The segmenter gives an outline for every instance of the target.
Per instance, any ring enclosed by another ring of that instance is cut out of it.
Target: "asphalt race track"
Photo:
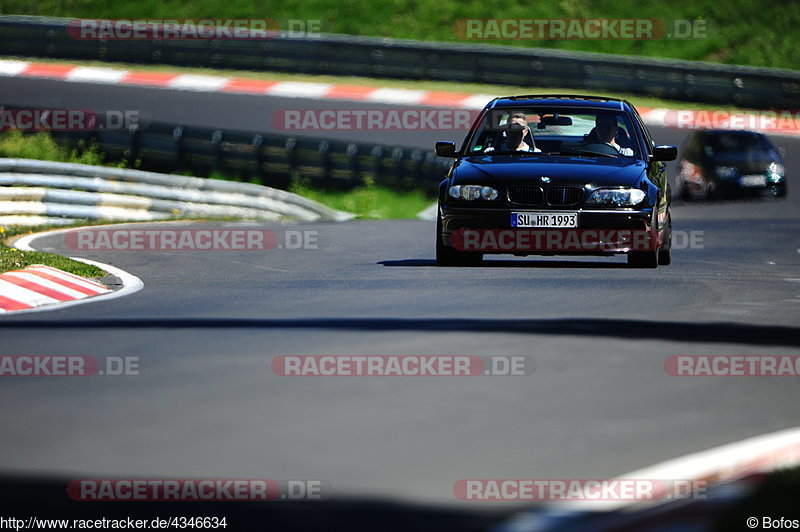
[[[85,252],[79,256],[115,265],[143,279],[146,288],[128,297],[56,311],[0,318],[0,355],[137,356],[142,375],[122,377],[5,379],[0,386],[0,473],[82,476],[325,479],[338,494],[440,504],[462,504],[453,497],[453,483],[464,478],[599,478],[615,476],[674,457],[798,424],[798,387],[792,378],[672,377],[662,367],[671,355],[798,355],[800,333],[800,180],[800,139],[773,138],[786,152],[789,198],[673,206],[674,231],[702,237],[698,249],[674,249],[672,265],[654,270],[628,270],[622,258],[490,258],[482,268],[437,268],[434,264],[434,223],[419,221],[360,221],[292,226],[319,233],[319,249],[258,251],[133,252]],[[165,120],[195,125],[270,131],[270,114],[283,108],[389,108],[385,105],[181,92],[24,79],[2,79],[0,101],[10,105],[139,110]],[[277,355],[504,355],[529,357],[536,368],[531,376],[456,378],[290,378],[274,375],[269,362]],[[403,132],[377,137],[369,132],[338,132],[338,137],[431,148],[434,140],[461,140],[463,133]],[[35,248],[69,253],[61,236],[42,236],[34,241]],[[681,144],[685,131],[652,129],[656,142]]]

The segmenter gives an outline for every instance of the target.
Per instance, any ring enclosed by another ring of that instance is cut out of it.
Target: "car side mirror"
[[[452,158],[456,157],[456,147],[454,142],[446,142],[440,141],[435,143],[435,152],[437,156],[444,157]]]
[[[677,147],[673,145],[662,145],[654,147],[652,158],[655,161],[674,161],[677,157]]]

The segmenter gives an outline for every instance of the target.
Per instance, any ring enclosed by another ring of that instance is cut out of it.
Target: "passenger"
[[[619,145],[616,141],[616,137],[619,131],[615,117],[607,115],[598,115],[595,121],[596,125],[594,129],[589,135],[586,142],[589,143],[603,143],[611,146],[617,150],[622,155],[632,156],[634,151],[630,148],[626,148]]]

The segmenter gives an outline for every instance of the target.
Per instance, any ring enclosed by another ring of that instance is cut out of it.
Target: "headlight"
[[[605,205],[614,205],[618,206],[635,205],[640,203],[646,198],[646,194],[643,190],[628,188],[620,189],[599,189],[592,193],[586,204]]]
[[[716,173],[719,178],[732,178],[738,175],[738,172],[736,168],[727,166],[717,166],[716,169]]]
[[[769,164],[767,171],[767,175],[771,182],[775,183],[779,182],[783,179],[784,175],[784,165],[777,163],[773,162]]]
[[[491,187],[481,187],[481,198],[485,200],[493,200],[497,199],[498,195],[497,190]]]
[[[448,193],[449,196],[455,199],[461,199],[470,201],[478,199],[482,199],[491,201],[497,199],[498,195],[498,191],[492,187],[477,185],[457,185],[449,188]]]

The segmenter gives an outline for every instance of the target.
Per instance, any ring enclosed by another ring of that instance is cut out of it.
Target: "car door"
[[[652,160],[655,143],[637,111],[634,108],[634,117],[641,132],[642,137],[643,152],[647,158],[647,173],[648,179],[658,187],[659,191],[655,212],[657,217],[654,224],[660,232],[665,226],[669,210],[671,192],[667,177],[666,166],[666,162]]]

